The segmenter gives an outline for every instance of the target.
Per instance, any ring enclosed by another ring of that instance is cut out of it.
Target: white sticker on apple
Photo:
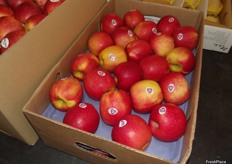
[[[87,106],[88,105],[84,103],[80,103],[79,106],[81,108],[86,108]]]
[[[1,46],[4,48],[7,48],[9,45],[9,39],[8,38],[4,38],[1,42]]]
[[[148,94],[153,94],[154,92],[154,90],[152,88],[148,87],[147,86],[146,91]]]
[[[168,85],[168,90],[170,93],[174,92],[175,88],[175,85],[171,83],[171,84]]]
[[[178,34],[177,38],[178,40],[182,40],[183,38],[183,34],[181,33],[179,34]]]
[[[96,72],[99,74],[97,75],[103,76],[107,75],[104,73],[106,72],[100,71]]]
[[[159,114],[163,115],[164,114],[166,113],[166,107],[163,106],[159,108]]]
[[[109,114],[112,115],[116,115],[118,112],[119,111],[115,108],[109,108],[108,111]]]
[[[157,34],[157,29],[156,28],[152,28],[152,32],[155,34]]]
[[[59,2],[61,0],[50,0],[50,2]]]
[[[131,38],[133,36],[133,32],[130,30],[128,30],[128,34]]]
[[[115,55],[113,54],[109,54],[109,58],[111,61],[115,61]]]
[[[169,18],[168,22],[169,21],[170,22],[174,22],[175,19],[173,17]]]
[[[111,23],[114,27],[115,26],[117,25],[117,21],[114,19],[112,19]]]
[[[127,123],[127,121],[125,120],[121,120],[119,123],[119,127],[124,127]]]

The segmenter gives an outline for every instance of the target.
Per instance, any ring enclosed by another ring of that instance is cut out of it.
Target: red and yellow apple
[[[172,142],[177,140],[184,135],[187,125],[187,121],[185,115],[185,114],[181,108],[174,104],[168,103],[167,104],[157,105],[152,111],[149,118],[149,125],[151,129],[153,136],[159,140],[160,140],[164,142]]]
[[[105,123],[111,126],[112,126],[116,125],[119,121],[125,117],[126,115],[131,114],[132,110],[131,100],[129,95],[126,91],[122,90],[113,90],[103,94],[100,100],[100,113],[101,117]]]
[[[131,86],[138,81],[142,80],[143,76],[143,74],[142,70],[140,66],[137,62],[129,61],[118,64],[114,69],[114,73],[117,85],[117,88],[120,89],[127,91],[129,91]]]
[[[39,5],[42,9],[44,5],[45,5],[46,1],[49,1],[47,0],[33,0],[37,3],[38,7]]]
[[[88,40],[88,47],[90,51],[91,52],[97,56],[98,56],[101,51],[105,48],[109,46],[115,45],[114,44],[114,42],[110,35],[111,34],[109,34],[105,32],[100,31],[98,32],[94,32],[90,37]]]
[[[81,102],[66,112],[63,119],[63,123],[67,124],[78,129],[91,133],[95,133],[99,125],[100,121],[100,117],[96,109],[92,104],[85,102]]]
[[[80,81],[74,78],[70,77],[65,77],[55,82],[51,87],[49,92],[49,96],[51,104],[53,105],[55,109],[62,111],[67,111],[78,104],[79,104],[82,99],[83,93],[82,85],[81,85]]]
[[[130,89],[130,94],[134,111],[140,113],[150,113],[153,107],[156,105],[160,104],[163,100],[163,94],[161,89],[159,85],[156,81],[152,80],[141,80],[132,85]]]
[[[86,52],[86,53],[79,54],[74,58],[72,60],[70,64],[70,66],[71,74],[76,78],[80,80],[83,80],[84,76],[88,73],[94,69],[98,68],[99,66],[99,59],[94,54]]]
[[[179,21],[175,16],[171,15],[167,15],[162,17],[161,18],[158,22],[157,24],[157,28],[158,32],[161,32],[163,34],[172,35],[175,30],[181,26]]]
[[[112,135],[112,140],[121,144],[140,150],[144,151],[149,145],[151,141],[152,137],[151,129],[145,120],[139,116],[131,114],[130,114],[126,116],[115,125],[112,130],[111,137]]]
[[[159,33],[157,34],[152,36],[150,40],[150,44],[154,53],[155,54],[161,56],[166,56],[175,46],[173,37],[170,35]]]
[[[166,59],[168,61],[170,68],[171,71],[174,72],[180,72],[186,75],[187,74],[188,74],[194,69],[195,63],[195,57],[193,53],[189,48],[181,47],[177,47],[175,48],[167,54]]]
[[[24,25],[24,27],[27,32],[31,30],[43,20],[46,16],[47,15],[40,14],[38,15],[34,15],[27,19]]]
[[[113,90],[115,90],[116,86],[116,83],[113,76],[112,76],[110,72],[102,68],[98,68],[91,71],[84,76],[83,82],[84,88],[86,92],[89,97],[96,100],[100,100],[101,96],[106,92]]]
[[[135,40],[131,42],[126,46],[126,50],[128,58],[128,62],[129,61],[139,62],[146,57],[151,55],[152,53],[152,49],[150,44],[146,41],[140,39],[136,39],[138,40]]]
[[[153,55],[149,56],[140,61],[139,64],[142,69],[143,73],[143,79],[147,79],[151,80],[158,81],[163,77],[170,72],[169,64],[166,59],[167,58],[157,55]]]
[[[47,15],[49,14],[62,4],[65,0],[47,0],[44,5],[43,8],[43,12],[46,16]]]
[[[7,16],[14,16],[14,12],[9,6],[2,4],[0,4],[0,17]]]
[[[163,94],[163,98],[166,103],[172,103],[178,105],[180,105],[186,102],[190,97],[190,87],[186,78],[182,73],[178,72],[170,72],[170,73],[164,76],[159,82]]]
[[[33,2],[33,0],[6,0],[7,4],[14,10],[21,4],[25,2]]]
[[[130,10],[124,14],[123,21],[125,26],[126,26],[133,30],[139,23],[145,20],[144,16],[141,11],[140,11],[137,9],[132,9],[134,10]]]
[[[105,14],[101,20],[100,23],[100,27],[101,31],[106,32],[110,34],[116,29],[122,26],[123,26],[123,21],[121,17],[115,13],[107,13],[109,14]]]

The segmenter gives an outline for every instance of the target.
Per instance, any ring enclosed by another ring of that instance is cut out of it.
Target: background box
[[[191,97],[187,105],[187,114],[188,124],[181,148],[179,163],[186,163],[191,153],[192,144],[194,137],[196,122],[200,80],[202,54],[203,24],[203,14],[198,11],[194,11],[171,7],[166,5],[148,3],[140,1],[128,0],[110,0],[102,9],[88,26],[68,50],[64,56],[60,60],[51,70],[42,82],[24,107],[23,111],[45,144],[49,146],[77,157],[94,163],[154,163],[159,164],[176,163],[169,160],[158,156],[130,148],[126,146],[116,143],[106,138],[95,134],[91,134],[74,128],[64,124],[60,121],[45,116],[45,112],[51,105],[49,99],[49,89],[57,79],[64,77],[70,76],[69,62],[78,54],[87,51],[87,43],[88,39],[92,33],[99,30],[99,23],[102,17],[107,13],[116,12],[121,17],[128,11],[135,8],[141,10],[144,15],[151,16],[161,17],[167,14],[173,14],[180,20],[182,25],[187,25],[194,26],[198,31],[200,35],[200,39],[199,44],[196,50],[196,66],[192,75],[191,86]],[[190,20],[186,20],[185,16],[193,18]],[[100,129],[103,131],[106,129]]]
[[[0,72],[1,76],[0,85],[0,130],[1,131],[26,143],[32,145],[37,141],[38,136],[27,120],[22,111],[23,106],[30,97],[47,73],[58,60],[62,57],[64,53],[79,34],[89,22],[96,14],[105,2],[105,0],[100,0],[92,7],[92,0],[67,0],[47,17],[42,22],[29,32],[15,44],[3,54],[0,57]],[[88,7],[88,12],[85,11]],[[83,18],[83,13],[85,14]]]

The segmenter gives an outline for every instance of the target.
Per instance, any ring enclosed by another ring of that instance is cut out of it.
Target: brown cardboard
[[[0,85],[0,102],[1,106],[0,111],[0,131],[1,131],[30,145],[32,145],[37,141],[38,136],[25,117],[22,111],[23,106],[46,75],[47,73],[60,58],[78,35],[95,15],[105,2],[105,0],[100,0],[93,6],[91,0],[67,0],[31,31],[29,32],[20,40],[3,54],[0,57],[0,72],[1,76]],[[86,8],[89,8],[88,12],[86,12]]]
[[[50,104],[48,94],[50,88],[55,81],[60,78],[70,76],[69,63],[77,54],[87,51],[87,40],[92,33],[99,30],[99,22],[105,13],[115,12],[121,16],[130,9],[140,9],[144,15],[151,15],[161,17],[167,14],[172,14],[178,17],[182,25],[192,25],[197,29],[200,35],[200,40],[196,52],[196,65],[191,83],[191,97],[189,101],[187,114],[188,122],[187,129],[184,137],[180,160],[178,163],[186,163],[191,153],[192,144],[194,137],[196,123],[200,81],[201,72],[202,52],[203,26],[203,14],[198,11],[194,11],[171,7],[166,5],[158,4],[153,4],[140,1],[128,0],[110,0],[72,45],[66,53],[52,69],[42,82],[24,107],[23,111],[45,144],[49,146],[77,157],[94,163],[151,163],[162,164],[175,163],[173,162],[157,156],[130,148],[114,142],[94,134],[90,134],[80,130],[73,128],[53,119],[43,116],[43,113]],[[82,144],[90,147],[94,151],[90,151],[85,147],[84,149]],[[110,154],[103,155],[98,151],[104,151]],[[191,17],[191,20],[185,18]]]
[[[167,0],[142,0],[145,2],[150,2],[163,4],[168,5],[174,5],[172,6],[182,7],[184,3],[184,0],[176,0],[172,3],[174,4],[170,4]]]

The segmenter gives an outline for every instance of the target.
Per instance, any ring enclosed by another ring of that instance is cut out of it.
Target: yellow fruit
[[[196,9],[199,5],[201,1],[202,0],[185,0],[184,3],[184,8]]]
[[[207,15],[206,20],[217,23],[220,23],[220,21],[218,17],[210,15]]]
[[[99,54],[99,59],[101,67],[109,71],[113,71],[114,68],[119,64],[123,62],[126,62],[127,60],[127,56],[126,51],[122,47],[115,45],[111,46],[110,46],[102,50]]]
[[[218,16],[220,13],[223,7],[223,5],[221,1],[222,0],[209,0],[208,2],[207,15],[211,15]]]
[[[166,0],[168,1],[170,5],[173,5],[175,1],[176,0]]]

